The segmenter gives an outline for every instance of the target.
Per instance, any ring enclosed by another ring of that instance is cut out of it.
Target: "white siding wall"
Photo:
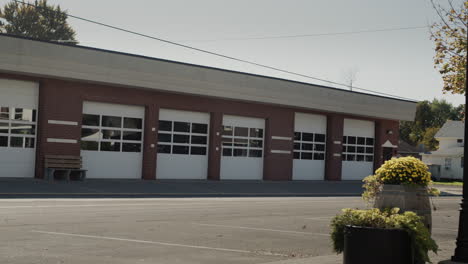
[[[440,165],[440,177],[444,179],[462,179],[463,177],[463,168],[461,168],[461,157],[448,157],[431,155],[422,155],[422,161],[427,164],[433,164]],[[451,159],[451,166],[447,169],[445,165],[445,161],[446,157]]]
[[[437,149],[442,150],[457,147],[463,147],[463,143],[457,143],[457,139],[455,138],[438,138],[439,144],[439,148]],[[460,139],[462,139],[461,137]]]

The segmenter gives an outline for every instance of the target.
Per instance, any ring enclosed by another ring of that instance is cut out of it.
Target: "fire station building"
[[[0,177],[44,177],[44,159],[46,155],[69,155],[82,157],[82,165],[89,179],[147,179],[262,180],[359,180],[373,173],[383,160],[396,154],[398,149],[399,120],[413,120],[417,102],[350,91],[294,81],[134,55],[99,49],[40,41],[0,34]]]

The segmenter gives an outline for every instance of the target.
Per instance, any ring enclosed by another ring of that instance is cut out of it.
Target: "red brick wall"
[[[210,130],[209,147],[208,156],[209,154],[208,167],[208,180],[220,180],[220,172],[221,150],[221,141],[222,115],[220,112],[211,112],[210,117]]]
[[[294,111],[283,109],[281,110],[272,112],[266,123],[265,144],[264,167],[264,180],[292,180],[293,160],[293,148],[294,126]],[[272,137],[288,137],[292,139],[288,141],[280,139],[272,139]],[[271,150],[285,151],[285,152],[289,151],[289,154],[283,153],[272,153]]]
[[[399,122],[390,120],[376,120],[375,130],[376,140],[374,156],[374,170],[378,169],[382,165],[383,161],[383,148],[382,146],[388,139],[392,145],[399,146],[398,138],[399,140]],[[397,147],[393,151],[394,157],[397,153]]]
[[[146,180],[152,180],[156,179],[156,164],[157,154],[157,134],[158,128],[159,112],[159,108],[154,104],[148,104],[145,109],[145,121],[144,128],[145,130],[143,142],[143,159],[142,174],[142,178]]]
[[[301,112],[327,115],[327,155],[325,180],[341,180],[341,144],[334,144],[335,140],[342,142],[343,118],[354,116],[256,103],[252,103],[190,95],[173,94],[145,89],[141,89],[95,84],[91,83],[31,77],[0,73],[0,78],[6,78],[32,80],[40,82],[36,169],[36,178],[42,178],[44,155],[50,154],[75,155],[80,155],[80,144],[54,143],[48,143],[46,138],[80,139],[83,101],[92,101],[145,106],[145,122],[142,179],[157,179],[156,173],[158,116],[159,108],[205,112],[210,113],[211,117],[210,126],[208,179],[219,180],[221,151],[220,136],[216,134],[221,132],[223,114],[261,118],[265,119],[265,125],[264,180],[292,180],[293,153],[293,140],[286,140],[272,139],[272,136],[294,138],[294,112]],[[376,150],[375,167],[381,163],[381,150],[379,146],[389,138],[395,146],[398,142],[398,121],[380,120],[369,118],[359,118],[362,119],[376,121]],[[48,120],[78,121],[78,126],[48,124]],[[291,151],[291,154],[279,153],[271,153],[271,150]],[[384,132],[389,129],[393,129],[393,134],[389,135]],[[340,154],[338,157],[332,154]]]
[[[337,181],[341,180],[342,162],[342,155],[341,157],[342,149],[343,132],[344,122],[344,117],[341,115],[335,114],[331,114],[327,116],[327,143],[326,161],[327,159],[325,170],[325,179],[332,181]]]

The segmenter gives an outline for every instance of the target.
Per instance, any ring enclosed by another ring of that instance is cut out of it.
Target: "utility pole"
[[[464,263],[468,263],[468,202],[467,198],[468,190],[468,169],[463,169],[463,191],[460,210],[459,222],[459,226],[456,244],[455,252],[451,259],[452,261]],[[468,129],[466,124],[467,118],[467,113],[466,109],[468,105],[468,99],[467,95],[468,85],[468,56],[467,56],[465,82],[465,109],[464,142],[464,165],[468,155]]]

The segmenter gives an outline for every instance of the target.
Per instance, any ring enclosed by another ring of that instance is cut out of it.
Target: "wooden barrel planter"
[[[384,184],[382,190],[377,194],[374,206],[376,208],[382,209],[396,207],[400,208],[400,212],[411,211],[422,217],[425,225],[431,233],[432,225],[432,214],[429,195],[426,187],[422,186],[402,185],[398,185]]]
[[[401,229],[387,229],[351,226],[345,226],[344,239],[343,264],[350,264],[413,264],[414,260],[410,237],[407,232]]]

